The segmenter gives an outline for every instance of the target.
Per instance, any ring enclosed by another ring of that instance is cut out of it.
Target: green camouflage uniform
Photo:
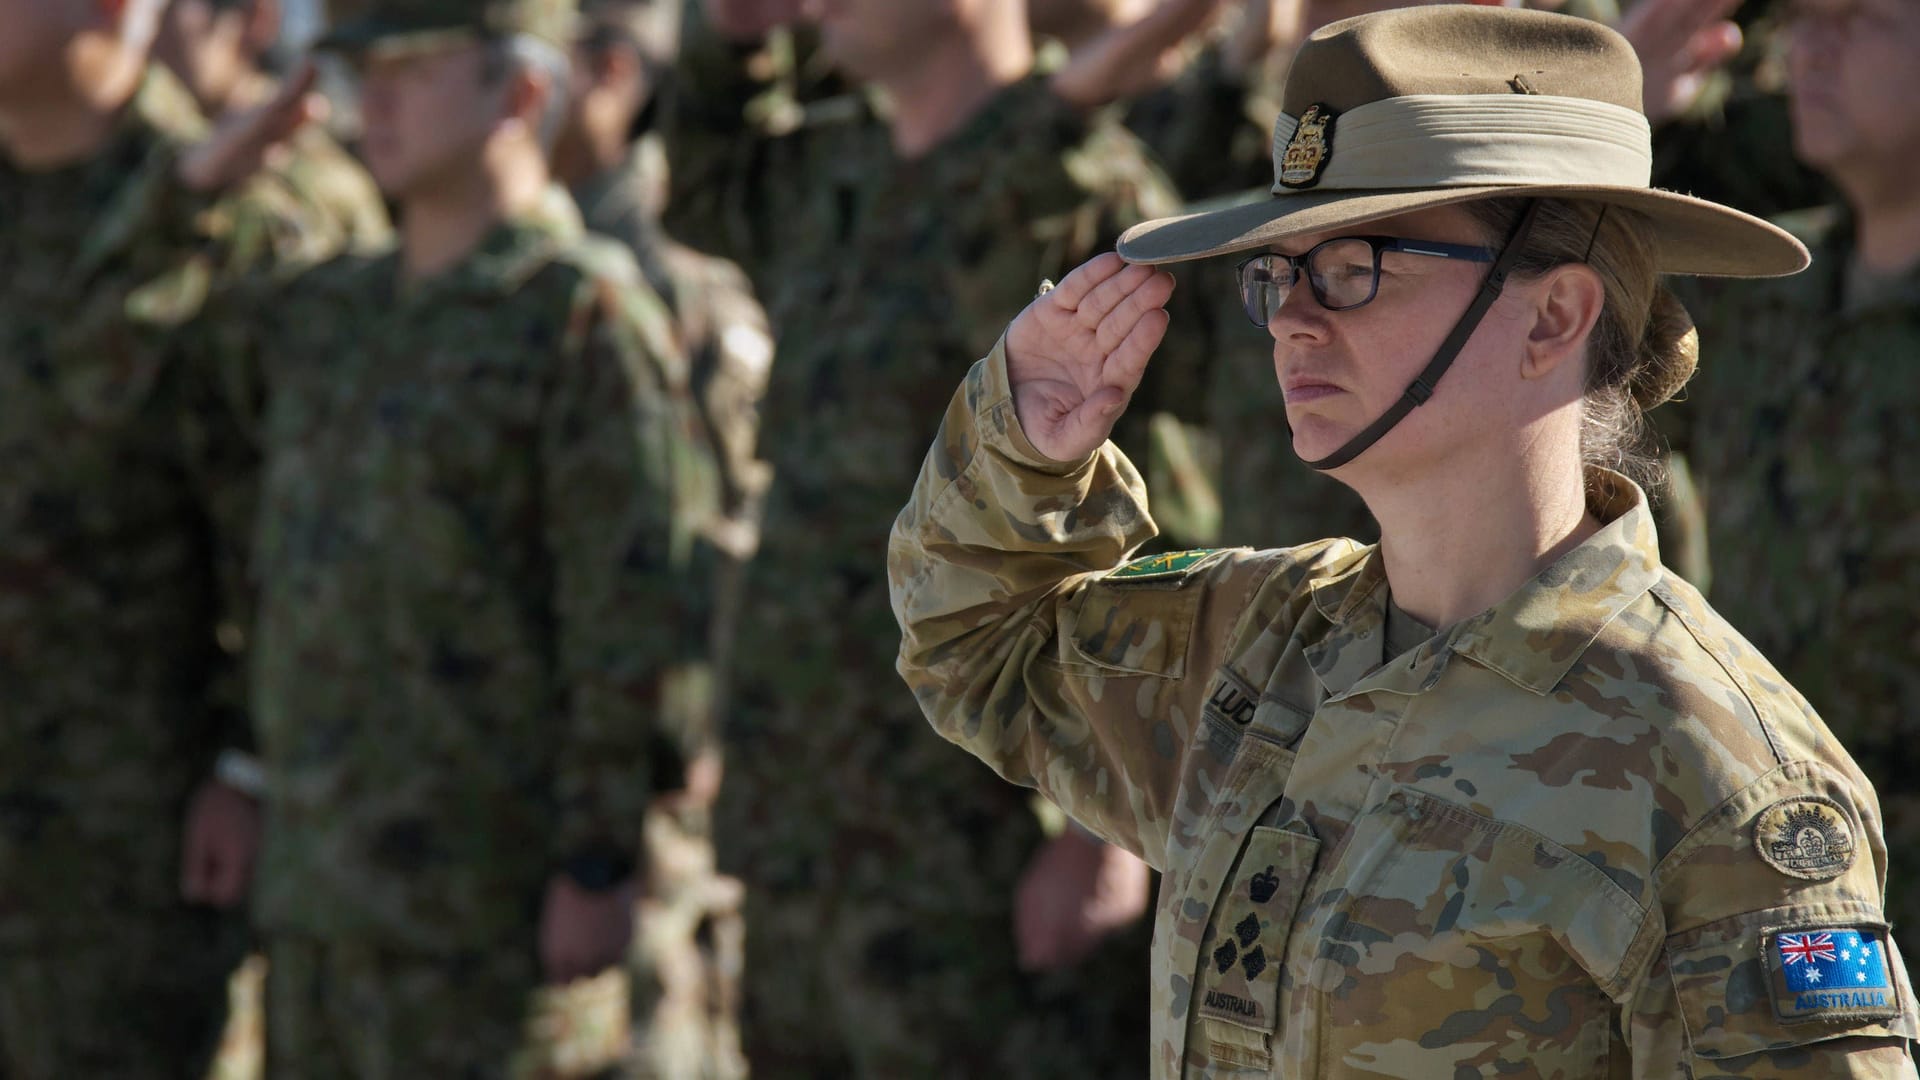
[[[894,531],[888,570],[904,638],[899,667],[935,726],[1016,783],[1035,786],[1097,834],[1137,852],[1164,873],[1154,956],[1154,1077],[1914,1076],[1907,1041],[1920,1034],[1909,985],[1880,915],[1887,859],[1874,791],[1804,701],[1686,585],[1660,567],[1652,519],[1638,490],[1613,473],[1590,474],[1601,531],[1497,606],[1396,655],[1385,645],[1388,595],[1379,550],[1338,539],[1283,550],[1190,552],[1120,564],[1154,530],[1137,473],[1110,444],[1078,464],[1049,463],[1019,431],[1000,349],[965,380]],[[1798,990],[1820,949],[1821,974],[1861,989]]]
[[[226,979],[244,944],[241,920],[180,902],[180,829],[190,792],[209,776],[218,750],[245,741],[241,681],[217,627],[236,607],[248,497],[243,439],[207,408],[210,383],[174,349],[175,329],[197,316],[205,296],[238,274],[325,254],[331,237],[277,177],[266,176],[219,200],[189,196],[172,176],[178,155],[206,131],[183,86],[155,67],[105,148],[87,162],[43,173],[18,170],[0,150],[0,491],[0,847],[0,1074],[11,1078],[200,1076],[226,1011]]]
[[[1756,0],[1742,4],[1737,14],[1743,33],[1743,49],[1729,64],[1711,74],[1693,106],[1655,131],[1654,186],[1690,193],[1761,216],[1771,216],[1822,205],[1834,197],[1831,185],[1794,156],[1789,104],[1786,96],[1783,21],[1788,5],[1774,0]]]
[[[384,201],[367,171],[322,126],[309,124],[286,142],[287,156],[277,169],[294,195],[308,204],[316,215],[338,231],[339,248],[371,252],[391,241],[391,230]]]
[[[1077,118],[1036,78],[1005,88],[956,133],[915,161],[896,157],[886,128],[859,99],[812,104],[808,122],[784,135],[669,129],[676,183],[667,221],[677,234],[719,238],[753,278],[779,339],[761,441],[775,476],[740,640],[735,710],[727,719],[728,772],[715,823],[720,860],[748,883],[745,1035],[753,1068],[769,1076],[1108,1076],[1134,1067],[1144,1026],[1143,926],[1077,969],[1042,975],[1018,971],[1012,932],[1015,884],[1044,837],[1025,799],[927,734],[891,673],[894,632],[878,567],[886,528],[912,481],[912,463],[934,429],[947,388],[1036,289],[1109,245],[1124,225],[1174,204],[1161,178],[1120,128]],[[1143,404],[1203,386],[1201,349],[1165,369],[1173,388],[1144,391]],[[714,100],[695,82],[694,102]]]
[[[679,244],[666,234],[659,220],[664,194],[663,156],[655,137],[638,141],[626,163],[575,187],[587,228],[624,244],[673,315],[675,334],[689,361],[692,388],[720,460],[725,520],[718,534],[721,555],[711,645],[719,698],[725,694],[727,660],[738,622],[744,567],[758,545],[761,510],[770,470],[755,457],[761,405],[774,352],[766,317],[739,267]],[[742,959],[728,949],[740,940],[739,884],[716,874],[707,811],[651,809],[646,830],[647,892],[635,945],[632,999],[635,1075],[664,1077],[722,1077],[742,1074],[736,1017],[724,1006],[738,998],[731,979]],[[718,755],[718,745],[700,750]]]
[[[1920,487],[1912,480],[1911,465],[1920,442],[1920,272],[1910,272],[1893,289],[1875,297],[1849,296],[1844,285],[1853,247],[1851,224],[1826,214],[1782,220],[1814,250],[1814,267],[1796,278],[1701,287],[1689,303],[1702,332],[1701,371],[1683,408],[1688,429],[1675,440],[1690,457],[1704,501],[1714,602],[1730,622],[1773,661],[1828,722],[1880,791],[1895,863],[1888,909],[1904,946],[1920,949],[1920,788],[1920,615]]]
[[[453,1076],[501,1074],[520,1037],[519,1023],[538,980],[534,934],[544,883],[576,854],[636,849],[655,770],[707,738],[704,710],[685,693],[703,660],[711,569],[700,536],[717,507],[714,472],[664,307],[640,285],[629,257],[543,214],[499,224],[461,264],[422,282],[403,284],[398,256],[337,259],[255,306],[271,320],[223,348],[271,347],[261,434],[267,460],[255,560],[262,589],[251,686],[269,782],[266,843],[256,885],[256,918],[268,937],[269,1075]]]

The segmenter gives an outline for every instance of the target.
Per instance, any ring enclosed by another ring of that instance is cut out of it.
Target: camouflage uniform
[[[861,102],[815,107],[810,122],[784,135],[744,139],[710,131],[670,132],[678,198],[683,176],[700,176],[689,203],[669,203],[668,225],[682,236],[678,214],[710,215],[683,233],[721,238],[754,279],[779,341],[761,442],[776,471],[738,652],[737,707],[727,720],[728,774],[715,819],[719,857],[748,884],[747,1034],[752,1066],[770,1076],[1107,1076],[1136,1064],[1146,998],[1138,960],[1144,926],[1075,970],[1037,976],[1018,971],[1012,934],[1014,886],[1044,837],[1025,800],[928,734],[890,673],[893,630],[877,565],[885,531],[911,481],[911,463],[933,431],[949,385],[1047,274],[1056,277],[1111,243],[1119,228],[1174,201],[1135,143],[1115,126],[1077,118],[1036,78],[1007,87],[953,135],[914,161],[896,157],[887,130]],[[1201,355],[1167,368],[1174,383],[1203,386]],[[1148,389],[1142,402],[1174,396]]]
[[[1684,409],[1690,430],[1680,438],[1700,479],[1713,573],[1711,595],[1728,620],[1778,665],[1856,757],[1881,794],[1895,862],[1888,911],[1908,949],[1920,948],[1920,836],[1920,758],[1914,753],[1920,724],[1920,572],[1920,492],[1909,465],[1920,448],[1920,326],[1920,273],[1911,271],[1892,289],[1872,298],[1848,295],[1845,282],[1853,247],[1851,223],[1825,214],[1784,220],[1816,253],[1812,269],[1792,279],[1702,285],[1690,303],[1701,329],[1702,369]]]
[[[268,937],[269,1075],[451,1076],[503,1074],[537,980],[534,932],[545,882],[579,854],[635,849],[653,780],[649,771],[708,738],[698,693],[711,569],[699,534],[717,508],[716,481],[666,314],[618,248],[590,242],[549,213],[499,224],[461,264],[422,282],[403,284],[398,256],[336,259],[256,306],[273,324],[223,333],[234,356],[271,341],[262,436],[267,461],[256,555],[262,591],[251,683],[268,783],[266,839],[256,886],[256,919]]]
[[[774,352],[765,316],[739,267],[674,242],[658,221],[664,197],[663,155],[656,138],[640,140],[625,163],[575,187],[587,228],[625,244],[673,315],[675,334],[689,361],[692,388],[720,460],[724,522],[719,533],[721,553],[710,648],[715,672],[717,709],[725,696],[727,661],[739,619],[744,567],[758,545],[760,518],[769,469],[755,457],[760,408]],[[739,883],[716,874],[707,807],[660,807],[650,810],[646,829],[647,893],[637,930],[632,998],[635,1075],[670,1077],[733,1076],[743,1074],[736,1017],[727,1005],[738,997],[731,978],[740,964]],[[718,756],[716,744],[696,751]]]
[[[1137,473],[1111,445],[1077,464],[1049,463],[1020,433],[999,349],[961,387],[894,534],[888,570],[902,627],[901,670],[936,727],[1017,783],[1036,786],[1093,831],[1140,854],[1165,873],[1156,938],[1153,1076],[1914,1076],[1906,1042],[1920,1033],[1908,982],[1880,915],[1886,860],[1874,791],[1804,701],[1685,584],[1660,567],[1652,519],[1638,490],[1614,473],[1589,474],[1600,531],[1506,600],[1396,656],[1384,645],[1389,600],[1379,550],[1339,539],[1276,551],[1193,552],[1119,565],[1153,530]],[[1843,993],[1799,989],[1814,969],[1860,987]]]
[[[204,408],[211,385],[173,349],[175,328],[196,317],[208,292],[247,270],[324,254],[329,236],[276,177],[267,176],[219,200],[188,195],[173,178],[177,156],[206,132],[183,86],[153,68],[109,143],[88,162],[43,173],[19,170],[0,152],[0,503],[0,859],[0,1073],[12,1078],[200,1076],[226,1013],[226,979],[244,944],[241,920],[180,902],[180,828],[190,791],[210,776],[217,751],[246,737],[240,678],[215,629],[238,595],[249,478],[241,435]]]
[[[323,127],[309,124],[286,142],[287,155],[278,170],[292,192],[312,208],[314,214],[338,232],[337,248],[370,252],[391,242],[391,229],[384,201],[366,170]]]

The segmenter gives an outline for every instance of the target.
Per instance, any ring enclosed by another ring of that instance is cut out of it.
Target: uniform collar
[[[1625,476],[1598,468],[1588,472],[1589,506],[1604,524],[1598,532],[1492,608],[1443,631],[1403,662],[1381,667],[1388,596],[1384,566],[1377,547],[1362,548],[1353,559],[1308,584],[1316,608],[1331,625],[1305,652],[1319,679],[1331,696],[1376,690],[1413,694],[1432,688],[1451,655],[1461,655],[1538,695],[1550,694],[1608,624],[1658,582],[1662,572],[1653,520],[1643,492]]]
[[[408,299],[414,303],[435,302],[451,297],[511,295],[553,261],[568,246],[585,235],[577,207],[563,187],[551,186],[540,204],[530,212],[505,219],[491,228],[471,254],[459,263],[404,290]]]
[[[1589,506],[1605,525],[1595,534],[1492,609],[1460,624],[1452,635],[1452,649],[1538,695],[1550,693],[1610,622],[1657,584],[1663,572],[1654,522],[1643,492],[1625,476],[1606,470],[1588,471]]]

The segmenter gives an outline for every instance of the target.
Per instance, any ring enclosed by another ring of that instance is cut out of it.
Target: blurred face
[[[181,79],[207,111],[221,111],[235,86],[251,68],[252,58],[247,41],[247,16],[244,7],[216,7],[207,0],[171,0],[155,43],[155,56]]]
[[[1920,32],[1920,4],[1912,0],[1793,0],[1788,31],[1791,111],[1796,154],[1807,164],[1843,179],[1848,171],[1863,167],[1900,170],[1906,176],[1920,161]]]
[[[486,143],[503,118],[504,88],[486,80],[485,48],[475,43],[429,52],[387,57],[376,54],[362,64],[363,155],[366,165],[384,194],[397,200],[432,191],[479,168]]]
[[[77,32],[87,24],[93,4],[88,0],[0,0],[0,70],[0,97],[12,90],[31,88],[30,84],[44,78],[46,73],[61,66],[67,47]]]
[[[803,14],[819,27],[823,49],[841,72],[865,82],[882,79],[915,63],[928,41],[940,38],[953,23],[955,14],[951,0],[803,0]]]
[[[1385,251],[1374,299],[1352,310],[1328,311],[1304,281],[1295,286],[1269,321],[1276,375],[1282,388],[1295,451],[1304,460],[1318,460],[1334,453],[1389,409],[1431,359],[1482,284],[1488,264]],[[1345,479],[1360,470],[1378,472],[1419,468],[1477,440],[1509,440],[1541,411],[1540,388],[1524,386],[1519,363],[1525,331],[1517,317],[1529,302],[1526,284],[1514,280],[1488,312],[1428,403],[1414,410],[1373,447],[1338,472]],[[1315,234],[1282,244],[1277,250],[1298,255],[1336,235],[1373,235],[1465,245],[1486,245],[1488,240],[1464,211],[1449,207],[1411,213],[1336,233]]]

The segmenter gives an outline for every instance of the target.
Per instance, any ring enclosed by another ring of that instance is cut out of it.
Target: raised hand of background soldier
[[[244,901],[250,886],[261,835],[261,812],[258,800],[220,781],[212,779],[201,786],[190,803],[185,825],[182,852],[181,889],[184,900],[220,908],[234,908]]]
[[[1149,909],[1152,875],[1145,862],[1072,826],[1039,850],[1020,881],[1015,900],[1015,934],[1020,964],[1029,971],[1056,970],[1074,966],[1091,954],[1106,937],[1137,922]]]
[[[1643,107],[1650,123],[1656,126],[1688,109],[1702,90],[1707,75],[1740,52],[1742,37],[1738,26],[1728,19],[1741,0],[1638,0],[1623,13],[1618,28],[1634,47],[1643,69]]]
[[[1174,79],[1187,63],[1181,46],[1204,27],[1222,6],[1221,0],[1165,0],[1144,17],[1104,33],[1076,51],[1050,81],[1053,91],[1062,99],[1080,108],[1092,108],[1138,95]]]
[[[588,890],[564,874],[556,874],[547,882],[540,919],[538,945],[543,974],[549,983],[560,984],[597,974],[624,961],[633,933],[633,915],[638,886],[630,879],[603,890]]]
[[[704,0],[704,10],[708,22],[719,35],[733,41],[756,41],[772,30],[799,20],[804,0]]]
[[[1164,306],[1175,287],[1173,275],[1147,266],[1132,266],[1110,251],[1095,257],[1071,272],[1058,286],[1037,297],[1013,321],[1006,334],[1007,370],[1018,419],[1032,447],[1053,460],[1071,463],[1087,457],[1105,441],[1142,378],[1151,355],[1164,336],[1169,318]]]
[[[327,106],[325,99],[311,92],[318,72],[309,62],[287,80],[278,93],[266,103],[234,114],[219,123],[209,136],[179,158],[175,172],[181,182],[193,191],[212,192],[224,190],[260,171],[287,139],[307,124],[325,117]]]

